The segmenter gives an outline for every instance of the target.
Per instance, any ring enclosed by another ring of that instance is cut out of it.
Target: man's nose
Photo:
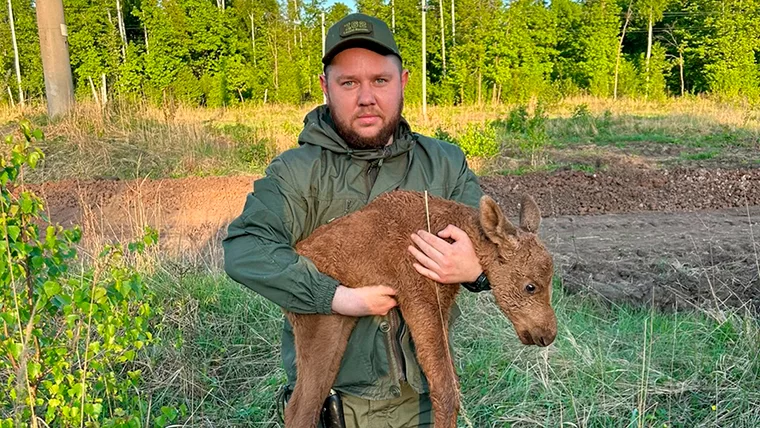
[[[370,85],[360,85],[359,92],[359,97],[358,101],[359,105],[363,106],[374,105],[376,102],[373,90]]]

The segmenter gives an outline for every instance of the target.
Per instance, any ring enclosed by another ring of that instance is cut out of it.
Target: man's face
[[[327,75],[320,76],[320,81],[333,120],[337,127],[337,131],[350,146],[358,148],[380,148],[390,143],[394,132],[398,125],[403,107],[403,94],[408,78],[408,70],[399,71],[398,59],[392,56],[387,56],[362,48],[351,48],[340,52],[331,61]]]

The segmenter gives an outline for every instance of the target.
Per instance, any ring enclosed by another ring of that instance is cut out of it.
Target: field
[[[487,293],[461,295],[463,316],[454,328],[466,418],[476,427],[528,426],[747,427],[760,426],[760,245],[760,109],[693,98],[655,103],[578,98],[545,105],[430,108],[426,121],[414,105],[405,114],[414,130],[458,143],[469,154],[470,164],[480,174],[482,187],[513,217],[519,193],[533,194],[544,213],[541,235],[555,258],[555,304],[560,332],[554,345],[544,350],[523,347]],[[243,106],[232,109],[159,109],[148,106],[114,105],[104,112],[86,104],[64,120],[48,124],[38,107],[22,113],[46,131],[43,166],[25,173],[24,182],[45,199],[50,218],[65,225],[83,225],[82,253],[92,256],[108,241],[127,242],[149,224],[160,230],[160,243],[141,264],[148,286],[159,295],[163,312],[157,335],[162,339],[139,357],[146,378],[138,393],[152,405],[140,419],[151,425],[164,406],[174,424],[189,426],[278,426],[272,398],[285,376],[279,364],[278,340],[282,316],[278,308],[226,278],[222,272],[220,241],[227,223],[239,213],[254,180],[275,154],[294,146],[307,107]],[[0,110],[0,131],[14,133],[19,111]]]

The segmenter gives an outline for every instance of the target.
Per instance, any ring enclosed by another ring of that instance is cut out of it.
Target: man
[[[229,276],[285,309],[297,313],[337,313],[360,318],[350,338],[334,388],[341,395],[347,427],[400,427],[433,426],[426,382],[414,356],[412,339],[400,316],[391,284],[352,284],[362,288],[349,288],[320,273],[309,260],[298,255],[292,247],[320,226],[359,209],[383,192],[399,189],[415,190],[477,206],[482,193],[475,176],[468,168],[462,151],[456,146],[411,132],[409,124],[402,118],[403,96],[410,72],[404,69],[393,35],[383,21],[361,14],[350,14],[330,28],[327,35],[324,72],[319,81],[328,102],[307,114],[297,148],[285,152],[271,162],[264,178],[255,181],[254,192],[248,195],[243,214],[231,223],[224,244],[226,270]],[[422,231],[412,236],[409,251],[416,259],[417,272],[442,283],[464,283],[474,291],[488,288],[468,236],[452,225],[435,236]],[[292,330],[285,319],[281,351],[290,389],[296,384],[295,354]]]

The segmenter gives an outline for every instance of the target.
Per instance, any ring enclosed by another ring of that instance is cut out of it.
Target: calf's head
[[[555,339],[557,331],[556,317],[551,305],[553,264],[551,256],[538,238],[537,233],[541,220],[539,208],[531,197],[526,195],[522,198],[519,227],[515,227],[505,216],[494,200],[487,196],[482,197],[480,203],[480,225],[485,238],[486,251],[481,256],[481,262],[491,285],[492,291],[498,306],[511,321],[521,342],[526,345],[548,346]]]

